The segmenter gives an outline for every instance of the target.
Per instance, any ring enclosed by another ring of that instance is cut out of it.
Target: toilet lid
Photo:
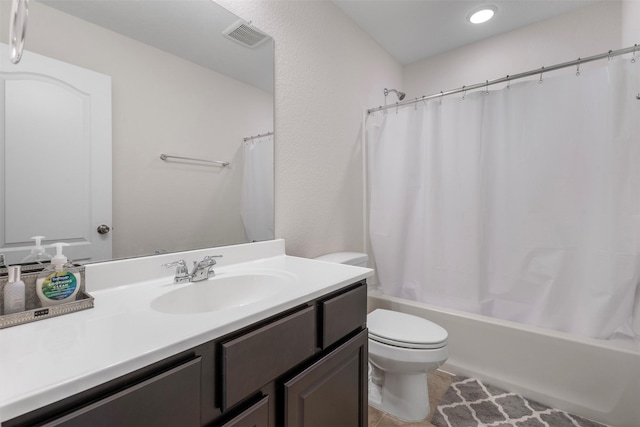
[[[369,330],[369,337],[380,342],[400,347],[421,349],[438,348],[443,347],[447,343],[448,334],[446,330],[438,325],[432,322],[422,318],[404,313],[382,309],[377,309],[368,314],[367,319],[367,326]]]

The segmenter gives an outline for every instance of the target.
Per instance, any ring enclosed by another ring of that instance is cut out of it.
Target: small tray
[[[82,310],[93,308],[94,304],[94,298],[85,292],[79,293],[76,301],[70,302],[55,306],[37,308],[17,313],[0,316],[0,329],[2,329],[26,323],[71,313]]]
[[[0,329],[6,328],[75,312],[91,308],[94,306],[94,298],[85,291],[85,271],[84,266],[79,266],[68,270],[80,274],[81,280],[81,285],[75,300],[70,302],[58,305],[46,307],[42,307],[36,293],[36,281],[40,271],[26,272],[21,275],[21,279],[25,284],[25,302],[26,310],[18,313],[0,315]],[[4,305],[4,287],[8,278],[0,274],[0,311]]]

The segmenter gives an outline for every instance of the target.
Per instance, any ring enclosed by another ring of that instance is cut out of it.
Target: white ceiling
[[[403,65],[411,63],[458,47],[592,4],[597,0],[342,0],[332,0],[339,8]],[[273,43],[266,43],[255,49],[248,49],[221,37],[221,32],[238,18],[210,0],[175,1],[155,0],[128,2],[109,0],[38,0],[46,4],[177,55],[271,92],[273,83]],[[496,16],[486,24],[474,25],[465,20],[468,13],[482,4],[491,4],[499,7]]]
[[[489,0],[485,1],[473,0],[332,0],[336,5],[360,27],[369,34],[387,51],[397,60],[404,65],[459,47],[565,13],[593,3],[597,0]],[[475,25],[466,20],[466,16],[477,7],[489,4],[497,6],[498,10],[493,19],[484,24]]]

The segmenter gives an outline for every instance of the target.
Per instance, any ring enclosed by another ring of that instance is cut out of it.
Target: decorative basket
[[[0,314],[0,329],[2,329],[52,317],[63,315],[86,309],[93,308],[94,304],[94,298],[85,291],[85,270],[84,266],[79,266],[69,269],[71,272],[80,274],[81,280],[80,288],[74,301],[47,307],[42,307],[36,292],[36,281],[39,274],[43,269],[45,265],[39,264],[22,266],[21,280],[25,283],[25,311],[11,314],[5,314],[2,312],[4,305],[4,287],[8,280],[6,272],[7,268],[0,268]]]

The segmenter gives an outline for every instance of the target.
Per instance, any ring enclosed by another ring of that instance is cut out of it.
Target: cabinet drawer
[[[357,287],[343,293],[320,302],[322,317],[322,323],[321,346],[324,349],[342,338],[348,334],[366,324],[367,306],[367,291],[366,284],[363,282]]]
[[[314,354],[316,347],[316,330],[315,307],[309,307],[232,340],[222,343],[222,404],[223,410],[227,409],[282,374]]]
[[[269,397],[266,396],[258,402],[228,422],[220,427],[268,427],[269,423]]]
[[[199,357],[126,389],[93,403],[47,423],[43,426],[85,427],[132,426],[140,427],[147,426],[169,426],[184,427],[200,425],[200,384],[201,360]]]

